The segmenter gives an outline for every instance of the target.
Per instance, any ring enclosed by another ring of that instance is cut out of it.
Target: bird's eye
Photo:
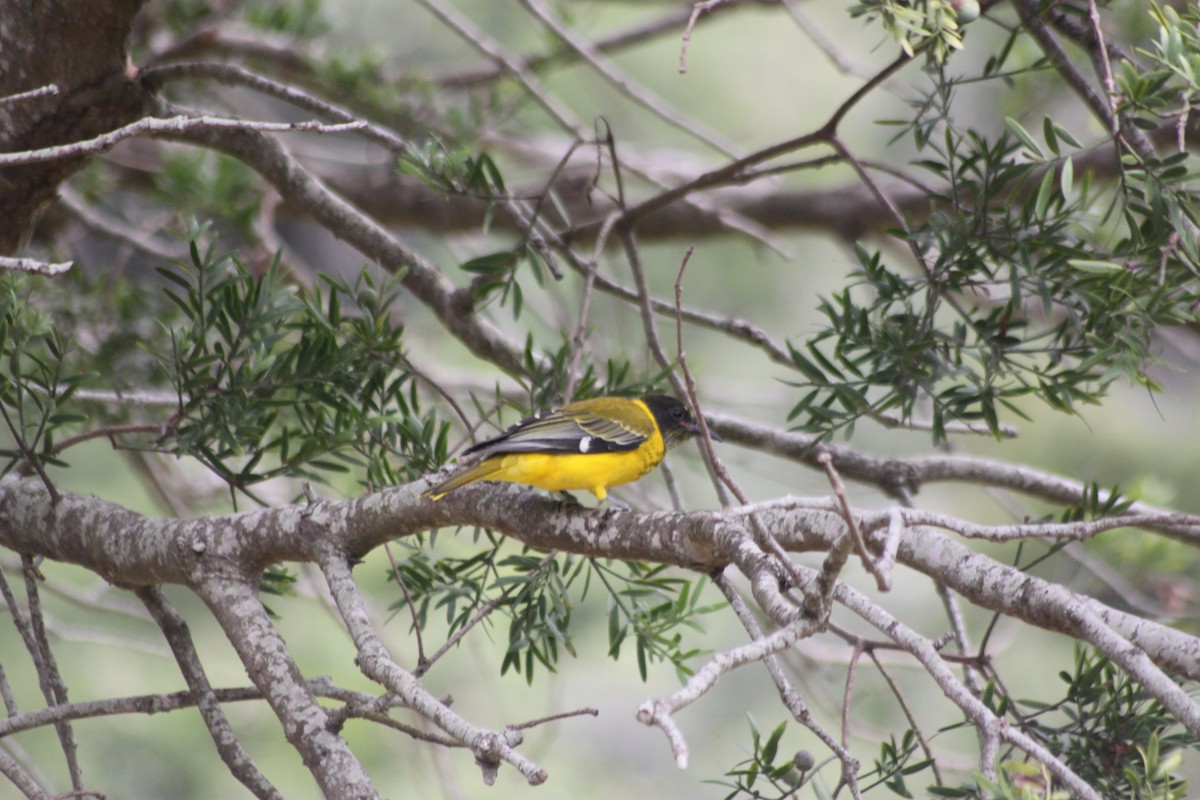
[[[677,407],[672,410],[672,415],[674,419],[678,420],[682,420],[685,415],[685,411],[682,407]]]

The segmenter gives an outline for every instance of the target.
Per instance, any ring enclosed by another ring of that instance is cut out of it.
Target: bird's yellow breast
[[[518,453],[494,456],[487,460],[494,469],[485,479],[524,483],[550,491],[575,490],[589,490],[603,501],[608,487],[625,484],[639,479],[657,466],[666,454],[661,436],[656,432],[633,451],[587,454]]]

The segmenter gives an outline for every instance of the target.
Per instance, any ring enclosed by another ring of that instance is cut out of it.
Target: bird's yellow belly
[[[661,451],[656,454],[652,448],[642,448],[636,451],[595,454],[554,454],[532,453],[511,454],[497,457],[500,469],[487,476],[486,480],[499,480],[529,484],[550,491],[573,490],[589,490],[601,499],[605,499],[607,487],[620,485],[634,481],[651,471],[661,459]]]

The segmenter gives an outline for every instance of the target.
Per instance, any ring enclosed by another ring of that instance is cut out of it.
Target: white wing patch
[[[587,453],[591,446],[594,437],[586,436],[579,440],[579,451],[582,453]]]

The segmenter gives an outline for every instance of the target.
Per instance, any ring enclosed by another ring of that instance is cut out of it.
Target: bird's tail
[[[482,480],[486,480],[492,475],[501,469],[501,465],[495,460],[487,459],[464,471],[434,486],[422,494],[422,498],[428,497],[435,501],[440,499],[448,493],[467,484]]]

